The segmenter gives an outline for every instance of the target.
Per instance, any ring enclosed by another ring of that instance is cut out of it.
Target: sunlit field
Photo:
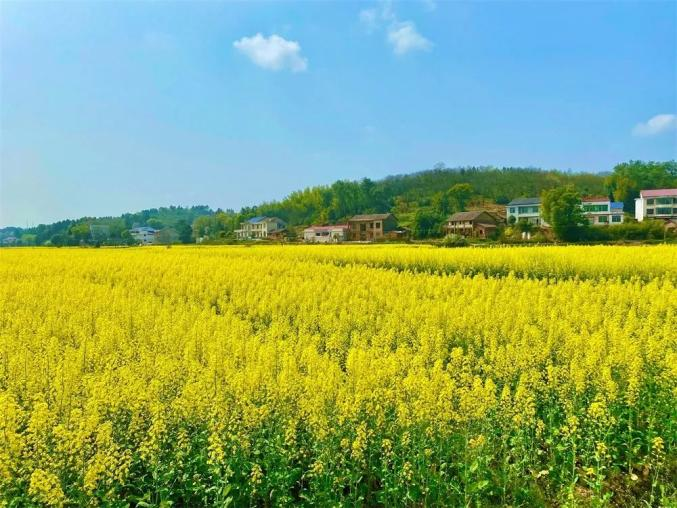
[[[677,375],[677,246],[448,249],[402,246],[286,246],[95,249],[3,249],[0,253],[0,505],[200,506],[337,505],[485,506],[489,505],[644,506],[676,503]]]

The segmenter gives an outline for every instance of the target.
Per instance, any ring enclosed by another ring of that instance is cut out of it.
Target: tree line
[[[232,239],[241,222],[256,215],[276,216],[288,223],[291,232],[297,227],[313,224],[341,223],[354,214],[391,212],[396,215],[401,225],[409,227],[416,238],[441,237],[443,223],[450,214],[472,207],[500,208],[514,198],[540,196],[555,202],[576,200],[585,195],[604,195],[625,203],[625,212],[634,213],[634,200],[644,188],[677,187],[677,165],[676,161],[660,162],[629,161],[617,165],[610,174],[580,173],[513,167],[470,167],[448,168],[441,162],[431,169],[410,174],[392,176],[376,181],[367,178],[357,181],[338,180],[330,185],[310,187],[293,193],[281,200],[262,203],[256,206],[244,207],[239,211],[214,209],[204,205],[189,207],[174,206],[150,209],[115,217],[87,217],[28,228],[5,228],[0,231],[0,241],[12,235],[23,245],[121,245],[135,243],[129,232],[134,227],[147,226],[158,229],[162,243],[191,243],[199,239],[209,242],[220,242]],[[558,221],[551,222],[562,238],[581,237],[585,226],[573,210],[568,210],[575,215],[568,217],[568,233],[554,226]],[[543,205],[549,213],[560,208]]]

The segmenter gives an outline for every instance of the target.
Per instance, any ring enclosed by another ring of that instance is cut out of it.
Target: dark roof
[[[532,197],[528,198],[518,198],[511,201],[507,206],[532,205],[539,204],[540,204],[541,200],[539,197]]]
[[[480,210],[475,210],[477,211],[472,211],[456,212],[447,220],[456,222],[457,221],[470,221],[475,219],[486,211]]]
[[[383,214],[370,214],[356,215],[349,219],[349,221],[359,221],[380,220],[385,220],[393,215],[389,213],[385,213]]]

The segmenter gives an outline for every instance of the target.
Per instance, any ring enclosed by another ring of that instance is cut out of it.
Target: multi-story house
[[[156,243],[157,235],[158,231],[151,227],[136,227],[129,230],[129,232],[133,239],[143,245],[147,245]]]
[[[239,239],[265,239],[286,229],[286,223],[282,220],[276,217],[257,216],[242,222],[240,229],[235,230],[236,237]]]
[[[397,221],[393,214],[387,213],[383,214],[375,214],[357,215],[348,220],[349,232],[349,239],[355,241],[372,241],[384,238],[390,233],[397,229]]]
[[[516,198],[506,205],[506,219],[509,224],[523,220],[538,226],[547,226],[547,223],[541,218],[541,199],[538,197],[532,197],[528,198]],[[510,218],[514,216],[514,220]]]
[[[640,191],[640,197],[635,199],[635,216],[637,220],[641,222],[645,219],[654,219],[673,220],[677,219],[677,189],[650,189]]]
[[[311,226],[303,230],[304,241],[310,243],[336,243],[344,241],[348,239],[348,231],[349,229],[347,224],[341,225],[317,226]]]
[[[492,213],[484,210],[457,212],[448,218],[443,228],[447,234],[459,234],[463,236],[468,236],[480,238],[487,238],[497,230],[499,224],[504,222]]]
[[[591,225],[615,225],[623,223],[623,203],[612,201],[606,197],[601,196],[583,197],[581,206],[586,217]]]

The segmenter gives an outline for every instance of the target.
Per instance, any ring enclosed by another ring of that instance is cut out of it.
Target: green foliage
[[[624,211],[634,214],[635,204],[634,199],[639,197],[639,190],[657,188],[672,188],[677,187],[677,161],[657,162],[644,162],[635,160],[616,165],[613,174],[607,178],[606,183],[615,200],[624,202]]]
[[[573,187],[569,186],[552,189],[542,193],[542,213],[544,220],[550,224],[556,237],[563,241],[577,241],[583,238],[585,229],[588,221],[584,215],[581,206],[581,200],[580,195]]]
[[[445,217],[434,211],[429,209],[420,209],[416,214],[414,219],[413,230],[414,237],[418,239],[434,237],[439,237],[441,234],[441,228],[444,221]]]
[[[674,232],[666,231],[664,222],[659,220],[646,220],[642,222],[627,222],[620,224],[607,227],[592,227],[588,228],[585,235],[585,239],[589,241],[634,241],[657,240],[670,240],[674,239]]]

